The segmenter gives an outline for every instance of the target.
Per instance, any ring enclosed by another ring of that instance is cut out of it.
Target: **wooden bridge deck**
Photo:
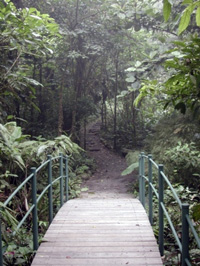
[[[41,266],[52,265],[56,266],[63,265],[90,265],[94,266],[99,265],[103,266],[108,264],[109,266],[116,265],[163,265],[161,260],[156,241],[145,211],[140,203],[137,199],[100,199],[76,199],[68,201],[60,210],[54,219],[44,237],[44,242],[41,244],[33,261],[32,266]]]

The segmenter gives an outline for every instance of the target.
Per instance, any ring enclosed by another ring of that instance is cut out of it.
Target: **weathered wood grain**
[[[155,238],[144,209],[138,200],[129,198],[123,199],[100,199],[79,199],[71,200],[63,206],[55,217],[44,237],[44,242],[41,244],[33,261],[32,266],[51,265],[57,266],[62,265],[102,265],[100,266],[109,265],[162,265],[162,263]]]

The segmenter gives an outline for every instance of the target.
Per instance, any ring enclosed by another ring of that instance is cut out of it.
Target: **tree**
[[[1,41],[0,52],[1,62],[0,69],[1,67],[0,82],[0,99],[2,104],[1,109],[1,120],[5,120],[7,116],[11,114],[18,117],[23,116],[22,114],[27,110],[27,104],[34,105],[33,99],[34,99],[36,92],[36,86],[43,86],[36,78],[35,72],[36,64],[39,58],[45,58],[52,55],[55,45],[55,41],[58,36],[58,25],[47,14],[42,14],[34,8],[16,9],[13,3],[7,0],[5,3],[1,3],[0,17],[1,23]]]

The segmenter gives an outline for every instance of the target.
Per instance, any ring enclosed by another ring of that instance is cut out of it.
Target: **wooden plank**
[[[110,242],[111,246],[103,245],[105,246],[87,246],[87,243],[83,242],[84,245],[82,246],[78,246],[78,252],[81,253],[85,253],[89,251],[90,252],[95,253],[110,252],[114,253],[125,252],[157,252],[157,246],[142,246],[144,245],[139,246],[137,242],[137,244],[135,247],[134,245],[128,246],[113,246],[113,244],[114,243]],[[47,243],[46,245],[42,245],[38,251],[38,253],[49,253],[54,252],[52,253],[57,253],[74,252],[72,253],[77,252],[77,246],[71,246],[73,245],[67,246],[58,246],[51,243]],[[71,241],[70,244],[72,244]]]
[[[79,266],[86,265],[99,266],[110,265],[108,266],[117,265],[132,265],[130,266],[145,265],[151,266],[158,265],[162,265],[159,258],[130,258],[124,259],[126,258],[104,259],[77,259],[65,258],[65,259],[46,257],[41,257],[40,259],[39,255],[34,261],[32,265],[35,266],[39,265],[41,266],[52,265],[56,266],[61,265],[65,265],[69,266],[74,265],[81,265]]]
[[[159,257],[159,252],[148,252],[148,257],[147,256],[147,252],[143,251],[137,252],[139,251],[131,252],[91,252],[89,249],[85,252],[81,253],[78,251],[77,253],[77,250],[73,252],[69,252],[68,250],[64,251],[63,250],[61,251],[56,250],[56,252],[52,251],[55,249],[51,249],[53,250],[49,252],[48,251],[42,252],[38,252],[38,257],[43,257],[47,256],[55,258],[66,259],[64,258],[69,257],[72,259],[96,259],[109,258],[107,259],[114,258],[126,258],[124,259],[130,258],[155,258]]]
[[[142,235],[140,234],[144,234],[147,236],[153,236],[153,234],[152,230],[147,229],[145,230],[119,230],[121,229],[117,230],[117,234],[121,236],[126,236],[134,233],[135,236]],[[65,235],[68,237],[70,237],[75,234],[75,235],[79,234],[82,236],[84,236],[86,234],[86,230],[85,229],[79,230],[81,229],[76,230],[78,229],[73,230],[71,229],[66,230],[62,228],[62,233],[63,237]],[[102,235],[109,236],[116,235],[116,231],[114,230],[108,229],[104,229],[104,230],[103,234],[100,235],[104,236]],[[56,229],[58,230],[49,230],[44,237],[49,236],[61,234],[60,230]],[[96,229],[87,229],[87,235],[97,235],[98,237],[98,229],[94,228]]]
[[[118,248],[118,247],[122,248],[126,248],[133,247],[136,249],[139,247],[145,248],[150,248],[150,250],[154,248],[155,247],[157,251],[158,249],[156,242],[151,242],[147,241],[139,242],[135,241],[135,242],[112,242],[91,242],[89,243],[84,241],[74,242],[70,241],[56,242],[52,242],[48,241],[50,242],[43,242],[38,251],[36,252],[39,252],[41,247],[69,247],[67,248],[74,247],[79,248],[83,247],[87,247],[94,248],[92,247],[99,248],[103,247],[110,248]]]
[[[137,199],[125,198],[127,199],[80,199],[72,200],[63,206],[54,219],[44,237],[44,241],[39,248],[32,264],[33,266],[58,265],[102,265],[156,265],[162,265],[162,263],[155,238],[144,209]]]

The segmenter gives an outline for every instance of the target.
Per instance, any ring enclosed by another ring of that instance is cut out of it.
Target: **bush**
[[[160,120],[146,140],[146,145],[145,149],[150,153],[152,153],[154,159],[159,163],[165,164],[164,165],[165,172],[169,178],[171,182],[176,182],[184,184],[187,186],[194,187],[199,186],[199,179],[200,165],[199,138],[200,127],[199,126],[198,120],[194,120],[194,119],[190,114],[184,115],[179,114],[175,112],[169,116],[167,114],[165,118]]]
[[[180,140],[177,145],[175,147],[167,149],[165,153],[166,157],[166,162],[168,166],[167,170],[170,176],[172,175],[173,177],[173,181],[176,182],[180,182],[184,184],[186,186],[194,187],[198,187],[199,186],[200,168],[200,153],[196,146],[194,142],[187,143],[183,144]],[[169,167],[169,165],[173,166],[174,167]]]

